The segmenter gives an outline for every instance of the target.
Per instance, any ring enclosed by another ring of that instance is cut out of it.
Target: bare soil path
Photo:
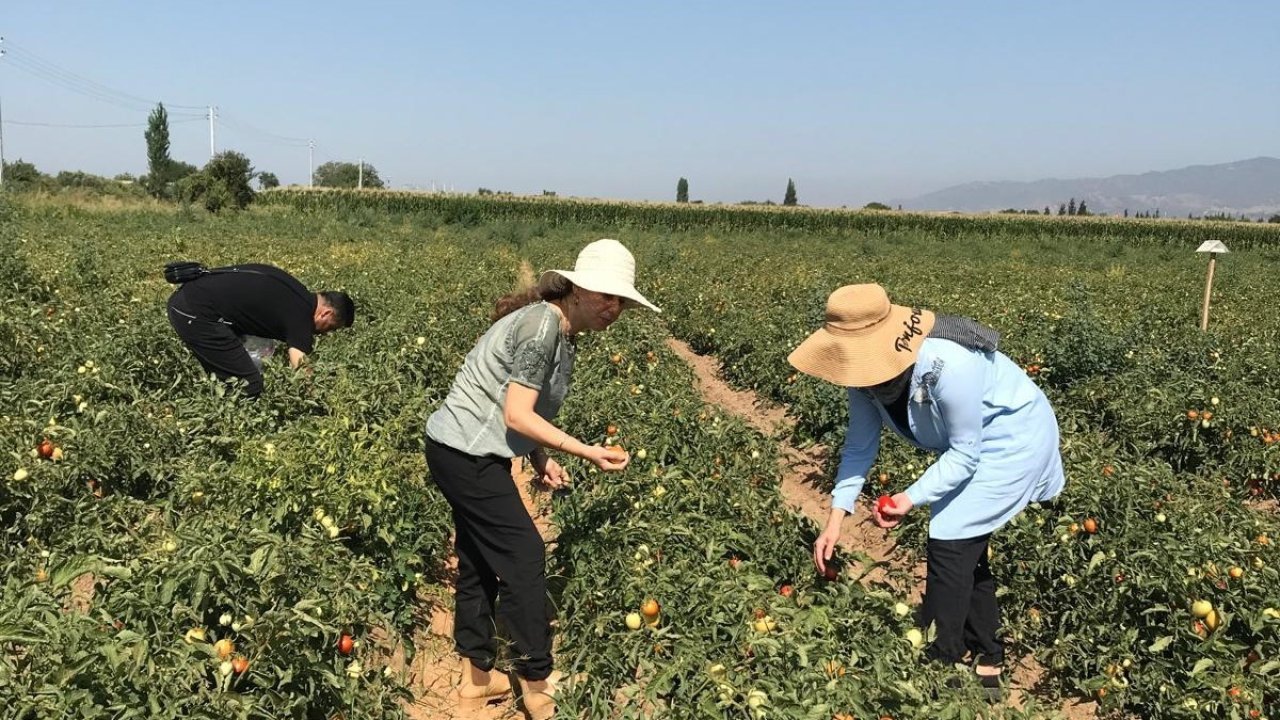
[[[672,338],[666,342],[669,348],[688,363],[693,370],[703,399],[741,418],[758,431],[778,442],[781,449],[782,478],[781,495],[789,505],[821,526],[825,526],[830,507],[829,496],[823,488],[825,481],[824,467],[830,451],[821,445],[800,450],[789,444],[787,429],[795,423],[781,407],[764,402],[752,391],[731,389],[723,379],[720,362],[714,357],[695,354],[685,342]],[[869,501],[865,496],[859,499],[858,512],[845,518],[842,528],[841,548],[847,551],[866,553],[872,561],[905,570],[904,563],[890,532],[877,527],[870,521]],[[1011,690],[1008,704],[1021,709],[1028,694],[1034,692],[1043,680],[1045,671],[1033,655],[1010,658],[1009,677]],[[910,581],[906,588],[887,576],[880,565],[863,577],[864,584],[882,583],[905,595],[911,604],[919,603],[924,588],[925,564],[919,561],[910,570]],[[1066,720],[1091,720],[1097,717],[1097,703],[1068,698],[1061,702],[1059,711]]]
[[[829,495],[822,488],[825,481],[824,468],[829,452],[826,447],[817,445],[801,450],[787,443],[788,430],[794,423],[783,408],[762,402],[754,392],[730,388],[721,377],[720,364],[715,357],[695,354],[683,341],[668,339],[667,346],[689,364],[695,374],[700,392],[706,402],[719,406],[742,419],[758,431],[778,442],[781,449],[782,495],[789,505],[811,519],[821,527],[825,527],[830,508]],[[870,518],[869,503],[865,498],[859,498],[859,511],[845,518],[842,528],[841,548],[848,552],[867,554],[875,564],[900,562],[901,555],[895,554],[896,544],[890,532],[874,525]],[[914,604],[919,601],[924,579],[924,564],[910,569],[914,581],[904,588],[890,582],[882,567],[874,567],[865,575],[864,582],[888,584]]]
[[[525,717],[510,698],[478,709],[462,709],[457,706],[456,686],[459,680],[460,658],[454,653],[452,600],[448,599],[432,607],[430,626],[418,632],[415,638],[417,652],[411,663],[405,661],[403,649],[394,646],[382,635],[393,672],[405,673],[407,682],[415,696],[406,706],[406,716],[412,720],[512,720]],[[553,541],[555,533],[550,521],[549,495],[531,491],[532,474],[517,458],[513,464],[513,473],[523,501],[545,542]],[[451,573],[456,569],[456,557],[451,557],[448,567]],[[447,589],[451,596],[453,590],[453,582],[448,582]]]
[[[670,338],[666,344],[693,369],[703,399],[743,419],[758,431],[778,442],[781,449],[781,494],[788,504],[823,527],[829,511],[829,497],[824,488],[824,467],[830,450],[820,445],[798,450],[787,442],[788,429],[793,423],[784,409],[761,402],[754,392],[731,389],[721,377],[720,364],[714,357],[697,355],[683,342]],[[410,720],[512,720],[523,717],[510,699],[475,710],[458,709],[455,687],[458,681],[459,659],[453,652],[451,599],[445,598],[432,609],[430,624],[414,637],[418,652],[411,662],[406,662],[402,648],[395,647],[384,632],[380,638],[393,672],[404,673],[415,698],[405,706]],[[841,547],[850,554],[863,553],[875,564],[862,579],[864,583],[885,585],[904,596],[911,603],[919,603],[924,584],[924,563],[907,567],[891,533],[875,526],[871,521],[866,498],[859,498],[859,511],[844,520]],[[531,473],[517,462],[514,468],[520,493],[545,542],[554,541],[555,531],[550,522],[548,497],[531,492]],[[1010,667],[1011,707],[1022,707],[1025,696],[1043,680],[1044,670],[1032,655],[1013,659]],[[1065,720],[1091,720],[1097,717],[1096,703],[1065,699],[1059,706]],[[885,572],[890,566],[901,572]],[[452,582],[445,588],[452,594]]]

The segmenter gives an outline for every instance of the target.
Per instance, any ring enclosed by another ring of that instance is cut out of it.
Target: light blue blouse
[[[848,388],[850,421],[833,492],[833,505],[851,512],[878,452],[882,426],[887,426],[918,447],[939,453],[939,458],[905,492],[916,506],[931,505],[930,538],[945,540],[979,537],[1000,528],[1031,502],[1049,501],[1061,493],[1065,480],[1060,453],[1057,421],[1045,395],[1014,362],[1000,352],[983,353],[943,339],[927,338],[922,344],[911,380],[907,413],[911,435],[903,434],[882,405],[863,389]]]

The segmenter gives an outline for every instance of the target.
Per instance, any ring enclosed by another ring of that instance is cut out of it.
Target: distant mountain
[[[1055,215],[1060,205],[1072,198],[1085,201],[1090,212],[1096,214],[1118,214],[1127,209],[1130,213],[1159,211],[1162,217],[1182,217],[1225,213],[1253,218],[1280,213],[1280,158],[1259,157],[1253,159],[1217,165],[1198,165],[1175,170],[1098,178],[1072,179],[1048,179],[1029,182],[975,182],[955,186],[914,198],[893,201],[905,209],[977,212],[1007,209],[1042,209],[1048,206]]]

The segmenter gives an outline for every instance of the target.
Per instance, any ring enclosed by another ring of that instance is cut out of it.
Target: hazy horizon
[[[1280,156],[1280,88],[1272,39],[1280,24],[1280,4],[1231,3],[1211,8],[1187,2],[1087,2],[1053,8],[1006,1],[971,7],[922,2],[836,5],[760,3],[512,6],[376,3],[231,2],[218,7],[188,3],[118,8],[86,1],[50,4],[16,0],[0,20],[0,85],[5,160],[27,159],[44,172],[79,170],[105,175],[146,172],[145,122],[155,101],[167,103],[174,159],[202,165],[210,155],[205,105],[218,106],[217,150],[236,149],[287,184],[307,182],[307,139],[315,139],[315,163],[366,160],[392,188],[448,187],[640,200],[672,200],[679,177],[688,178],[691,198],[708,202],[779,201],[790,177],[803,205],[836,206],[908,198],[962,183],[1103,177]]]

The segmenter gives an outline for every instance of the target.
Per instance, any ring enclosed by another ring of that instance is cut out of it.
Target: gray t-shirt
[[[468,353],[443,403],[427,420],[426,435],[434,441],[472,455],[510,457],[527,454],[537,448],[537,443],[506,428],[503,412],[508,384],[513,382],[540,391],[533,410],[548,421],[556,416],[570,387],[575,353],[573,343],[561,332],[559,312],[546,302],[537,302],[519,309],[495,322]]]

